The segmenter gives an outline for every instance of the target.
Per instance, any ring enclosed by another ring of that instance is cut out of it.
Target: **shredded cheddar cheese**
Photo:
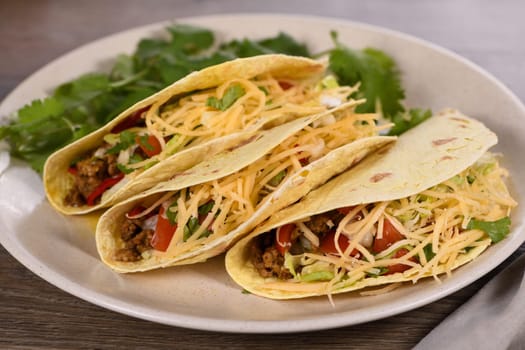
[[[307,126],[286,139],[263,156],[234,174],[212,181],[192,186],[183,190],[160,194],[162,201],[157,200],[142,213],[150,213],[161,205],[176,211],[176,222],[177,226],[166,252],[154,251],[153,254],[163,254],[174,256],[193,250],[229,233],[248,220],[270,197],[269,195],[306,165],[325,155],[334,149],[360,138],[378,134],[380,127],[376,126],[372,114],[357,114],[351,109],[344,109],[335,113],[332,121],[327,125],[320,123],[317,127]],[[214,206],[204,215],[198,212],[201,206],[212,201]],[[313,233],[314,244],[320,244]],[[198,218],[198,226],[194,223]]]
[[[510,195],[504,181],[508,174],[504,168],[500,167],[495,156],[488,152],[476,163],[458,175],[440,184],[418,194],[396,200],[355,206],[341,219],[335,231],[334,243],[338,254],[330,254],[317,250],[304,252],[301,259],[290,255],[293,259],[294,277],[289,280],[276,281],[275,278],[269,278],[259,288],[295,292],[301,291],[310,292],[315,289],[320,294],[331,294],[339,289],[351,287],[355,283],[377,278],[389,273],[389,267],[404,267],[389,274],[400,274],[405,281],[417,282],[420,278],[432,276],[439,282],[438,275],[444,272],[449,275],[454,268],[458,267],[460,258],[467,254],[469,250],[488,246],[492,240],[484,231],[467,227],[471,219],[493,222],[508,216],[512,208],[517,204]],[[363,246],[363,238],[372,231],[376,240],[386,239],[385,226],[386,221],[400,234],[402,238],[390,243],[383,251],[375,252],[372,246]],[[304,268],[318,263],[329,264],[325,271],[333,272],[333,278],[317,280],[313,286],[310,282],[302,281],[301,273]],[[385,293],[397,288],[398,284],[392,284],[376,290],[366,291],[361,295],[375,295]],[[344,250],[340,245],[340,238],[343,235],[350,241]],[[307,218],[300,222],[301,228],[307,222],[311,218]]]
[[[147,133],[155,136],[162,148],[160,153],[149,158],[126,165],[129,169],[140,169],[154,162],[163,160],[180,149],[190,144],[194,146],[225,135],[244,130],[256,130],[269,125],[281,124],[292,119],[327,111],[330,107],[323,103],[322,96],[330,96],[343,102],[355,91],[355,87],[341,86],[328,89],[319,89],[320,77],[301,80],[288,81],[289,88],[283,89],[277,80],[268,74],[251,79],[232,79],[215,88],[197,92],[181,97],[175,102],[168,97],[153,104],[145,113],[146,128],[140,133]],[[243,93],[234,100],[232,104],[223,110],[214,108],[207,103],[210,98],[221,99],[225,97],[229,89],[237,86],[242,88]],[[334,128],[334,133],[339,132]]]

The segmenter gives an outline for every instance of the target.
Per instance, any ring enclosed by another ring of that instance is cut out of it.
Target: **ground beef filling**
[[[105,154],[101,157],[94,157],[91,153],[89,156],[78,161],[75,165],[77,173],[74,177],[75,181],[74,184],[68,193],[65,198],[65,204],[69,206],[77,207],[85,205],[88,197],[104,180],[117,175],[121,173],[117,166],[117,155],[113,154]],[[99,197],[96,201],[100,201]]]
[[[116,261],[129,262],[138,261],[142,259],[142,253],[148,250],[152,249],[151,242],[154,232],[152,229],[142,229],[142,219],[126,219],[122,224],[120,228],[120,237],[124,243],[124,248],[118,250],[115,254],[114,258]]]
[[[255,237],[252,243],[251,250],[252,263],[262,277],[275,277],[284,280],[289,279],[293,277],[290,271],[284,267],[284,256],[279,252],[275,246],[275,230],[274,230]],[[343,219],[345,215],[336,210],[313,216],[305,224],[309,229],[321,239],[335,227]],[[290,254],[301,254],[306,252],[298,240],[295,240],[296,237],[292,237],[293,244],[290,250]]]
[[[280,279],[289,279],[293,277],[289,270],[283,266],[284,262],[284,257],[279,252],[275,246],[274,242],[275,232],[271,231],[255,238],[251,248],[252,263],[262,277],[276,277]]]

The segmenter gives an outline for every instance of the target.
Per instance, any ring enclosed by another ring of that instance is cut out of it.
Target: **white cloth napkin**
[[[522,254],[519,258],[488,282],[480,291],[442,322],[415,346],[415,350],[437,349],[441,350],[445,349],[449,350],[458,349],[465,350],[474,349],[478,350],[487,349],[525,349],[525,254]]]

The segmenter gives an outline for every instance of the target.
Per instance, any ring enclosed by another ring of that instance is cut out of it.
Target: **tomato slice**
[[[158,214],[158,218],[156,228],[153,236],[151,242],[152,247],[157,250],[165,252],[166,251],[177,228],[177,224],[172,224],[169,220],[164,214],[165,210],[164,206],[161,206]]]
[[[277,250],[283,255],[291,248],[292,244],[292,234],[295,229],[295,224],[285,224],[277,229],[276,234],[276,238],[275,242]]]
[[[292,86],[293,88],[293,84],[290,83],[285,81],[278,81],[278,83],[281,88],[286,91],[287,90],[291,88]]]
[[[385,273],[385,275],[392,274],[400,272],[404,272],[412,267],[404,264],[396,264],[394,265],[388,266],[388,272]],[[392,257],[393,258],[399,258],[405,255],[409,252],[406,248],[402,248],[398,250],[397,250]],[[408,260],[415,262],[416,262],[416,259],[413,257]]]
[[[354,206],[349,206],[347,207],[338,208],[337,210],[338,212],[344,215],[346,215],[352,210],[356,207]]]
[[[336,248],[335,241],[335,231],[331,231],[324,237],[320,243],[320,249],[323,253],[327,254],[331,254],[340,255]],[[344,252],[350,244],[350,240],[344,235],[340,233],[338,240],[339,248]],[[355,247],[349,255],[354,257],[358,255],[359,252]]]
[[[150,107],[151,106],[146,106],[136,111],[126,118],[121,122],[114,127],[111,131],[111,133],[119,133],[125,130],[138,125],[141,120],[142,116],[143,113],[147,111]]]
[[[127,213],[126,212],[126,217],[133,217],[143,212],[146,208],[140,205],[133,208]]]
[[[385,219],[383,226],[383,233],[382,238],[374,238],[373,250],[375,253],[379,253],[383,251],[389,247],[396,242],[400,241],[405,237],[393,226],[389,220]]]
[[[146,135],[142,136],[136,136],[135,141],[140,147],[145,154],[149,157],[153,157],[155,155],[159,154],[162,150],[162,148],[160,143],[157,138],[153,135]]]
[[[87,205],[91,206],[95,205],[95,201],[107,190],[115,185],[124,177],[124,173],[121,173],[113,177],[109,178],[108,178],[102,181],[89,195],[86,200]]]

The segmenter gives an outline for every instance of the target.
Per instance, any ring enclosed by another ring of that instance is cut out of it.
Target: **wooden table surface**
[[[272,1],[255,2],[238,0],[222,1],[191,0],[119,1],[1,0],[0,5],[0,97],[4,97],[27,76],[49,61],[87,42],[124,29],[168,19],[209,14],[243,12],[296,13],[312,14],[349,19],[387,27],[423,38],[450,49],[468,58],[492,73],[517,94],[521,101],[525,100],[525,22],[522,17],[525,12],[525,3],[519,0],[486,1],[408,1],[373,0],[369,1]],[[227,334],[165,326],[122,315],[88,303],[64,292],[33,274],[0,247],[0,348],[72,349],[157,348],[200,349],[222,347],[236,349],[250,348],[254,349],[275,347],[283,345],[288,349],[297,349],[306,347],[340,349],[352,346],[362,349],[404,349],[412,347],[450,313],[467,300],[493,276],[525,250],[525,244],[493,272],[460,291],[424,307],[389,318],[355,326],[317,332],[273,335]]]

